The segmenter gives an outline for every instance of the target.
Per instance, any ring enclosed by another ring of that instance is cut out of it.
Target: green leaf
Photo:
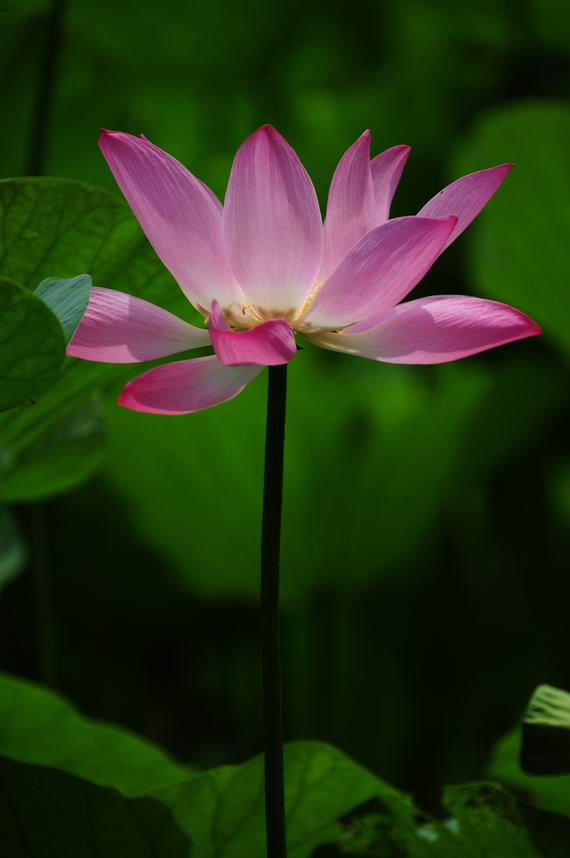
[[[106,437],[99,405],[94,401],[89,401],[48,431],[40,442],[24,451],[21,455],[13,459],[8,450],[4,451],[0,444],[0,462],[0,499],[9,502],[22,502],[42,500],[75,488],[93,476],[103,463],[106,455]]]
[[[55,694],[41,687],[0,673],[0,753],[16,761],[53,767],[85,779],[96,785],[111,787],[130,797],[143,795],[159,788],[174,784],[191,776],[187,768],[177,764],[158,748],[116,727],[89,721],[81,716],[73,707]]]
[[[95,285],[120,289],[156,303],[196,323],[198,316],[150,247],[125,203],[110,193],[78,182],[47,178],[6,180],[0,182],[0,276],[9,277],[33,291],[39,281],[58,272],[61,278],[73,278],[78,271],[89,271]],[[69,359],[53,388],[34,409],[33,415],[22,409],[0,418],[0,438],[12,456],[34,443],[47,429],[72,410],[94,390],[127,380],[141,371],[141,366],[116,366]]]
[[[6,507],[0,506],[0,588],[4,587],[6,583],[19,574],[26,562],[26,550],[16,522],[12,514]]]
[[[0,277],[0,411],[10,409],[27,402],[32,402],[53,385],[58,376],[65,352],[65,342],[62,329],[56,317],[39,298],[27,292],[15,283]]]
[[[570,327],[567,320],[570,316],[570,256],[567,249],[570,244],[570,196],[567,190],[570,184],[570,107],[564,102],[533,101],[500,108],[491,113],[472,131],[454,162],[454,176],[501,162],[514,161],[516,166],[509,178],[465,237],[470,249],[469,271],[482,294],[510,303],[532,316],[543,327],[545,335],[555,341],[570,356]]]
[[[520,762],[522,742],[522,730],[519,728],[500,740],[495,749],[489,765],[489,775],[520,795],[522,800],[538,808],[570,818],[570,775],[550,776],[529,775],[522,771]]]
[[[188,839],[180,830],[163,804],[150,798],[129,799],[114,790],[98,787],[89,782],[49,768],[15,763],[0,756],[0,852],[4,858],[108,858],[188,858],[190,853]]]
[[[191,838],[196,858],[247,858],[264,855],[263,764],[260,756],[242,765],[215,769],[201,774],[188,783],[156,794],[173,809],[174,817]],[[293,858],[308,858],[318,845],[338,841],[338,818],[374,797],[396,798],[399,794],[333,747],[315,742],[297,742],[285,747],[286,808],[288,839],[288,854]]]
[[[49,307],[59,320],[64,330],[66,344],[70,341],[87,307],[92,284],[91,275],[83,274],[72,278],[66,279],[48,278],[43,280],[35,290],[35,294]]]

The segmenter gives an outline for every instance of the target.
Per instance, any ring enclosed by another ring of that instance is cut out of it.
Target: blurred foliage
[[[449,499],[511,459],[539,431],[543,420],[557,411],[564,396],[564,378],[538,359],[525,365],[508,363],[492,372],[480,366],[443,367],[435,373],[430,391],[408,371],[374,365],[362,369],[346,366],[331,374],[331,363],[308,346],[290,367],[290,393],[286,452],[285,529],[283,537],[283,598],[298,599],[321,587],[338,587],[341,591],[367,585],[384,571],[393,573],[431,532]],[[216,410],[181,418],[166,426],[162,419],[109,408],[107,415],[111,442],[107,477],[119,495],[126,497],[136,531],[173,564],[181,578],[201,595],[257,595],[256,557],[262,471],[264,387],[259,382],[226,407],[225,421]],[[229,513],[222,521],[216,500],[222,486]],[[226,421],[231,421],[234,443],[228,442]],[[201,452],[198,458],[187,456],[188,447]],[[527,403],[529,414],[520,415]]]
[[[436,265],[416,294],[474,293],[515,304],[543,326],[544,336],[454,365],[424,368],[385,366],[321,352],[305,344],[291,365],[283,544],[284,646],[287,736],[332,741],[417,797],[418,804],[458,823],[423,816],[408,798],[355,812],[375,777],[329,748],[292,744],[310,759],[335,759],[356,777],[354,795],[339,792],[321,821],[337,853],[385,856],[566,856],[569,837],[559,821],[530,816],[502,793],[458,792],[440,808],[441,784],[479,778],[494,739],[512,724],[532,687],[542,681],[570,688],[566,648],[570,491],[568,444],[568,321],[570,20],[562,0],[485,0],[473,6],[441,1],[267,4],[257,0],[231,3],[67,0],[53,109],[40,144],[46,177],[0,182],[0,274],[31,308],[39,281],[90,273],[94,283],[143,296],[195,322],[195,314],[142,236],[96,147],[100,126],[144,134],[186,164],[222,198],[233,153],[245,135],[262,122],[274,123],[297,149],[314,181],[323,207],[335,162],[365,126],[372,128],[374,151],[406,142],[415,147],[394,203],[394,215],[414,213],[444,184],[462,173],[511,160],[518,165],[486,211]],[[142,368],[105,366],[69,360],[36,404],[0,414],[0,499],[15,509],[0,511],[0,581],[30,560],[28,570],[1,591],[0,644],[3,669],[37,680],[50,616],[57,655],[57,687],[92,716],[138,729],[184,761],[179,765],[129,736],[129,767],[151,756],[164,772],[243,759],[260,749],[256,596],[265,391],[263,378],[222,408],[174,420],[127,413],[114,405],[120,386]],[[189,835],[214,848],[186,808],[199,807],[201,820],[218,819],[212,792],[233,780],[243,800],[255,793],[259,763],[205,772],[183,790],[181,812],[167,817],[157,797],[123,798],[84,767],[114,747],[105,728],[92,728],[56,697],[5,679],[0,705],[19,689],[28,721],[4,719],[3,754],[20,743],[20,753],[1,765],[1,828],[12,837],[13,855],[89,855],[87,806],[97,821],[103,855],[130,854],[184,855]],[[0,6],[0,88],[4,126],[0,154],[3,176],[27,175],[32,165],[50,4],[42,0],[4,1]],[[567,782],[521,775],[513,738],[496,756],[491,774],[541,809],[567,815]],[[43,564],[50,590],[37,586],[38,546],[29,505],[44,524]],[[260,826],[253,819],[236,846],[253,858]],[[48,834],[40,844],[24,816],[32,802]],[[88,743],[65,759],[63,725],[82,724],[64,735]],[[218,832],[223,840],[244,811],[236,800]],[[307,838],[293,855],[327,849],[326,839]],[[66,807],[78,808],[71,833],[61,821]],[[163,840],[152,841],[158,820],[166,819]]]
[[[495,111],[486,118],[454,161],[455,172],[468,172],[491,159],[515,161],[517,170],[489,210],[484,230],[475,229],[467,264],[481,293],[499,300],[522,303],[528,313],[539,320],[547,336],[552,337],[566,356],[570,355],[570,292],[567,285],[570,280],[570,195],[566,190],[570,185],[570,106],[566,103],[530,102]]]
[[[18,455],[11,455],[9,447],[0,448],[3,456],[0,486],[0,500],[12,503],[43,500],[75,488],[97,472],[103,461],[106,453],[106,433],[99,404],[92,398],[58,422],[41,436],[40,440],[32,444]]]
[[[12,513],[4,507],[0,506],[0,590],[15,576],[21,571],[25,564],[26,556],[26,549],[16,521]]]

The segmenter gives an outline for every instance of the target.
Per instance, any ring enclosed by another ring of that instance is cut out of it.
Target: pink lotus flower
[[[224,207],[210,189],[173,158],[143,138],[104,130],[98,143],[121,189],[156,252],[194,306],[208,319],[208,330],[196,328],[151,303],[115,290],[94,287],[86,314],[68,348],[68,354],[88,360],[121,363],[148,361],[202,346],[213,346],[215,354],[153,367],[126,385],[118,403],[133,410],[167,414],[189,413],[213,406],[238,395],[266,366],[288,363],[296,355],[295,331],[321,347],[384,362],[428,365],[454,360],[541,332],[538,326],[522,313],[504,304],[467,296],[433,296],[400,303],[425,275],[440,254],[467,227],[503,182],[512,165],[502,165],[468,175],[448,186],[425,205],[416,216],[389,219],[390,205],[410,148],[398,145],[370,160],[370,132],[365,132],[343,156],[332,178],[324,226],[313,184],[294,151],[277,131],[266,124],[244,141],[233,162]]]

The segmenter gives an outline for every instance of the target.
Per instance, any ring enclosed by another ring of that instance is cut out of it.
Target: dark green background
[[[5,0],[0,6],[1,174],[6,177],[38,172],[115,188],[95,141],[100,127],[140,133],[176,156],[222,197],[234,152],[244,137],[261,123],[273,123],[297,150],[313,179],[323,207],[331,174],[341,154],[367,126],[372,129],[374,152],[401,142],[414,147],[392,213],[413,214],[439,189],[462,173],[514,159],[518,165],[486,212],[437,264],[415,294],[467,293],[508,301],[536,318],[544,336],[446,367],[391,367],[305,348],[291,366],[283,560],[286,738],[317,738],[333,742],[397,785],[412,789],[425,805],[435,805],[442,782],[478,777],[497,736],[513,724],[535,684],[545,681],[570,689],[568,650],[570,467],[567,444],[570,337],[570,17],[563,2],[408,2],[218,3],[175,0],[69,0],[64,11],[62,42],[51,55],[58,72],[52,104],[39,97],[51,8],[41,0]],[[115,408],[116,389],[101,392],[97,400],[105,415],[109,454],[95,479],[72,493],[16,510],[25,533],[36,533],[28,572],[9,585],[0,600],[0,667],[34,680],[49,672],[54,686],[91,716],[114,720],[158,741],[182,759],[199,765],[238,761],[261,749],[256,598],[265,382],[261,378],[237,400],[205,414],[173,419],[133,415]],[[37,595],[38,564],[44,567],[48,591]],[[38,115],[46,115],[45,133],[37,137]]]

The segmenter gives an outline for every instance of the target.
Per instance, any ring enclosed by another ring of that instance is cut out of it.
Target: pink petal
[[[371,172],[375,195],[376,209],[375,226],[388,220],[392,200],[396,190],[403,170],[410,152],[410,147],[406,145],[396,145],[377,155],[371,162]]]
[[[246,331],[232,331],[221,312],[218,302],[214,301],[212,305],[212,311],[208,320],[208,326],[214,348],[219,361],[228,366],[260,365],[265,366],[287,364],[296,354],[296,345],[291,326],[283,320],[270,320]]]
[[[96,362],[129,363],[156,359],[190,349],[210,345],[210,337],[207,331],[192,326],[165,310],[147,301],[119,291],[102,288],[92,288],[87,309],[67,349],[68,355]]]
[[[195,177],[192,177],[198,182],[210,198],[214,206],[218,211],[221,217],[223,215],[223,206],[215,193],[203,182]],[[146,142],[150,146],[154,145],[146,138],[144,134],[139,135],[140,139]],[[162,150],[157,150],[163,154]],[[156,149],[158,147],[153,147]]]
[[[505,164],[469,174],[457,180],[442,190],[427,203],[419,212],[418,216],[437,218],[452,216],[457,217],[457,225],[447,240],[446,247],[460,235],[475,218],[501,185],[512,168],[513,164]]]
[[[452,361],[517,340],[537,335],[541,332],[537,324],[522,313],[507,305],[478,298],[462,296],[431,296],[402,304],[340,333],[325,333],[312,335],[308,338],[323,347],[390,363],[413,364],[432,364]]]
[[[219,404],[235,397],[263,370],[258,366],[238,367],[228,367],[221,364],[215,356],[207,356],[158,366],[142,374],[127,384],[120,395],[118,403],[131,410],[158,414],[182,414],[196,412]]]
[[[226,240],[234,272],[249,300],[261,311],[268,315],[283,315],[301,308],[316,279],[320,263],[322,240],[322,226],[317,198],[311,181],[294,151],[277,131],[266,124],[252,134],[238,150],[232,168],[225,200],[224,221]]]
[[[342,157],[333,176],[329,192],[324,230],[323,257],[319,277],[321,281],[328,277],[356,243],[371,229],[376,225],[376,207],[370,162],[370,131],[366,130]]]
[[[99,146],[118,184],[151,244],[163,263],[170,271],[192,303],[201,308],[209,308],[212,298],[217,298],[224,307],[234,304],[243,305],[243,297],[232,273],[224,248],[221,205],[209,189],[176,160],[145,139],[118,132],[101,131]]]
[[[353,249],[319,291],[302,320],[302,327],[338,328],[359,321],[367,316],[394,305],[407,295],[424,276],[440,253],[455,223],[455,218],[440,220],[416,217],[406,217],[391,220],[369,232]]]

